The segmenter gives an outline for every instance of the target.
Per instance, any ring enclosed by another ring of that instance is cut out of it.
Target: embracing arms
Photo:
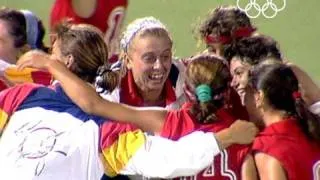
[[[19,68],[22,69],[26,67],[32,67],[42,69],[46,69],[53,75],[55,79],[59,81],[62,87],[66,93],[72,100],[76,104],[85,112],[106,118],[128,123],[134,124],[145,131],[157,133],[161,132],[167,112],[167,110],[159,109],[148,109],[148,110],[108,101],[100,97],[93,88],[68,70],[66,66],[57,60],[50,59],[50,56],[38,51],[31,51],[22,56],[18,63]],[[221,149],[225,148],[230,145],[235,143],[246,144],[251,142],[257,132],[256,127],[251,123],[242,121],[238,121],[230,127],[220,132],[215,135],[219,144]]]

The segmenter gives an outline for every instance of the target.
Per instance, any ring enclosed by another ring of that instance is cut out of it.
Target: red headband
[[[219,35],[221,36],[207,35],[205,38],[205,40],[207,44],[216,43],[226,44],[230,44],[233,38],[238,38],[247,37],[251,36],[252,33],[256,31],[256,28],[248,27],[240,27],[231,34],[231,36]]]

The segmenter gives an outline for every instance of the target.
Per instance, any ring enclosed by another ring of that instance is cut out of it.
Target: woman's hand
[[[289,66],[292,70],[296,76],[299,82],[299,86],[301,93],[302,91],[303,98],[306,103],[308,106],[312,105],[312,104],[320,101],[320,88],[304,70],[298,66],[288,61],[286,61],[285,64]]]
[[[28,67],[33,68],[39,69],[43,69],[47,70],[49,64],[52,60],[50,55],[41,51],[37,50],[33,50],[26,53],[20,57],[17,63],[17,66],[18,70],[21,70]]]
[[[252,143],[255,137],[259,131],[257,127],[254,124],[254,123],[242,120],[236,120],[230,127],[216,133],[215,136],[218,142],[220,149],[224,149],[228,147],[233,144],[248,144]]]

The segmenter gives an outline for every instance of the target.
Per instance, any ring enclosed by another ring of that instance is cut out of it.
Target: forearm
[[[48,71],[59,81],[62,87],[66,93],[74,103],[78,105],[82,110],[88,113],[103,117],[105,118],[134,124],[145,131],[157,133],[161,130],[165,117],[166,111],[162,110],[148,110],[140,109],[123,104],[116,103],[105,100],[98,95],[94,89],[88,84],[83,81],[71,72],[61,63],[57,61],[50,61],[47,66]]]
[[[215,134],[215,137],[219,145],[220,150],[226,149],[226,148],[235,143],[229,130],[230,129],[225,129]]]
[[[170,178],[182,176],[188,176],[196,174],[200,171],[211,164],[214,156],[220,153],[218,146],[212,133],[206,133],[197,131],[181,138],[177,141],[173,141],[165,139],[160,137],[154,136],[147,136],[146,145],[137,151],[125,168],[120,171],[120,173],[125,174],[141,174],[147,177]],[[192,144],[197,144],[197,146],[192,146]]]
[[[103,100],[99,100],[99,104],[96,104],[97,107],[93,109],[92,113],[98,115],[115,120],[119,121],[120,122],[129,123],[133,124],[144,131],[153,133],[158,134],[161,130],[163,126],[165,118],[167,111],[163,109],[157,108],[147,108],[135,107],[124,104],[121,104]]]

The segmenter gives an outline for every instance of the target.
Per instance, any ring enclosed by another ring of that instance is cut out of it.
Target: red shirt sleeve
[[[184,106],[182,109],[173,111],[169,111],[167,114],[163,128],[161,133],[159,134],[163,137],[165,137],[171,139],[176,140],[183,136],[188,134],[197,129],[196,125],[193,121],[193,116],[189,113],[189,108]]]

